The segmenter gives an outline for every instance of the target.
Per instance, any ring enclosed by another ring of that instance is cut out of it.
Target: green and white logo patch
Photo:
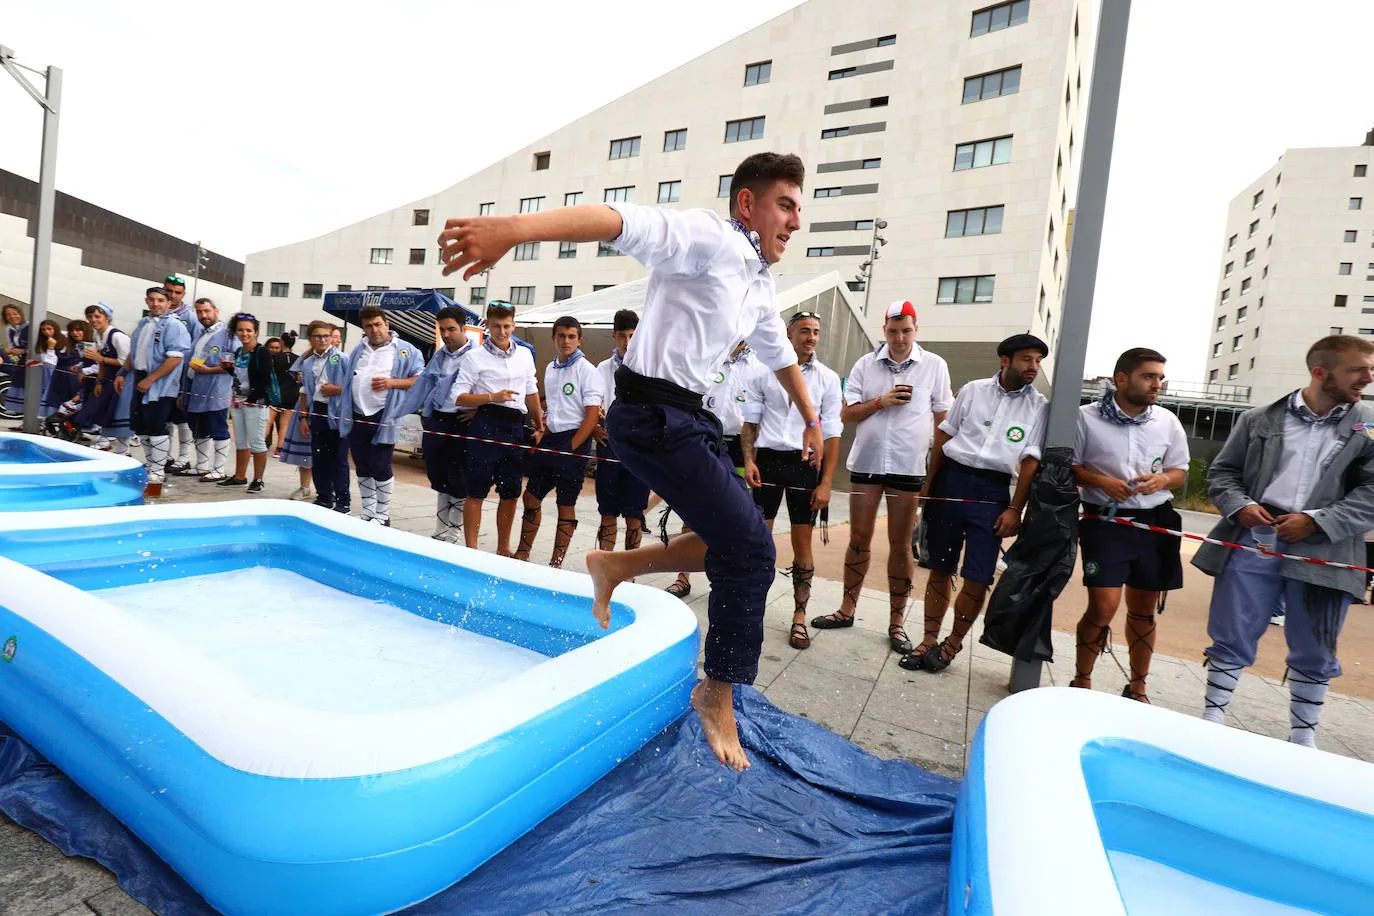
[[[1008,428],[1005,435],[1008,442],[1019,443],[1024,439],[1026,434],[1024,428],[1015,425]]]
[[[1084,564],[1085,577],[1095,577],[1099,572],[1099,566],[1097,562],[1093,561],[1089,561]]]
[[[1162,456],[1154,459],[1151,464],[1151,473],[1157,474],[1161,472],[1163,465],[1163,460]]]
[[[17,636],[11,636],[5,642],[2,649],[0,649],[0,659],[7,663],[11,663],[17,652]]]
[[[712,377],[713,383],[720,384],[724,382],[726,377],[723,371],[718,370]]]
[[[573,395],[576,390],[575,384],[571,382],[567,382],[562,387],[562,391],[564,395],[569,396]]]

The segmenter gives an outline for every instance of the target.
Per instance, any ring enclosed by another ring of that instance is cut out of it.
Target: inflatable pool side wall
[[[111,454],[54,438],[36,436],[15,432],[0,432],[0,512],[24,512],[142,505],[147,475],[142,463],[131,457]],[[50,460],[24,464],[13,458],[20,452],[50,456]]]

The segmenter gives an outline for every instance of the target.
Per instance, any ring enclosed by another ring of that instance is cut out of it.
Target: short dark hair
[[[562,316],[553,323],[552,328],[551,335],[556,337],[557,331],[561,328],[566,328],[577,329],[580,338],[582,332],[582,324],[578,319],[572,316]]]
[[[169,298],[167,291],[164,287],[160,286],[146,288],[145,297],[151,295],[156,294],[161,296],[164,298]]]
[[[232,316],[229,327],[231,331],[236,331],[240,323],[245,322],[251,323],[255,332],[259,331],[260,327],[259,321],[255,316],[245,313],[239,313]]]
[[[1119,374],[1132,375],[1142,364],[1150,362],[1167,363],[1167,359],[1157,351],[1149,348],[1138,347],[1126,350],[1118,357],[1113,372],[1113,376]]]
[[[184,291],[185,285],[184,281],[170,277],[168,277],[164,282],[164,287],[175,286],[180,286]]]
[[[764,152],[749,156],[739,164],[733,175],[730,186],[729,212],[732,216],[737,214],[739,192],[747,188],[756,196],[763,195],[774,182],[784,181],[803,188],[805,178],[805,167],[801,159],[794,154],[783,154],[771,152]]]
[[[615,314],[613,318],[613,333],[636,330],[639,323],[639,315],[634,311],[627,309],[620,309]]]
[[[1367,356],[1374,352],[1374,344],[1361,337],[1350,335],[1330,335],[1316,341],[1308,350],[1306,356],[1306,366],[1310,370],[1319,366],[1327,370],[1334,368],[1340,354],[1353,350]]]
[[[462,309],[450,306],[442,309],[435,316],[436,326],[439,321],[450,319],[455,320],[461,328],[466,325],[467,315]]]
[[[359,310],[359,325],[374,318],[382,318],[385,322],[385,316],[382,309],[373,305],[368,305]]]
[[[200,297],[195,300],[194,305],[207,304],[217,308],[216,304],[210,297]]]

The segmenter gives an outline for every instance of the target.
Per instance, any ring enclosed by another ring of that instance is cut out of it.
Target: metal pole
[[[869,310],[869,301],[871,290],[873,274],[876,266],[877,252],[877,236],[878,230],[877,225],[878,221],[875,217],[873,235],[870,244],[870,255],[865,280],[865,295],[863,311],[864,316],[867,317]]]
[[[1073,447],[1079,403],[1092,310],[1128,27],[1131,0],[1102,0],[1084,133],[1071,255],[1069,259],[1052,391],[1062,396],[1051,398],[1044,447]],[[1039,686],[1042,663],[1014,660],[1009,687],[1014,692]]]
[[[61,68],[51,66],[46,69],[46,83],[38,205],[31,284],[30,313],[29,363],[25,375],[25,387],[23,431],[34,435],[40,431],[39,412],[42,396],[42,366],[31,358],[35,350],[39,325],[46,318],[49,289],[52,232],[55,206],[55,176],[62,76]]]
[[[193,272],[193,279],[192,300],[194,305],[196,299],[198,284],[198,276],[204,254],[203,243],[198,239],[197,246],[196,260]]]

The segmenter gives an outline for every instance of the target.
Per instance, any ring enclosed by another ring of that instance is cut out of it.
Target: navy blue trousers
[[[312,456],[312,473],[317,495],[316,504],[345,511],[351,504],[348,461],[349,449],[348,437],[341,438],[338,431],[330,427],[326,414],[327,405],[317,401],[312,407],[310,419],[310,441]]]
[[[709,625],[705,643],[705,672],[711,679],[748,685],[755,680],[764,632],[763,620],[768,591],[775,576],[776,554],[772,537],[725,449],[719,420],[707,410],[691,412],[668,406],[635,404],[618,399],[607,414],[607,430],[616,454],[629,472],[668,502],[691,530],[706,543],[705,573],[711,584],[708,609]]]
[[[372,441],[377,434],[382,415],[381,411],[369,416],[354,411],[354,428],[349,437],[350,441],[348,447],[353,459],[354,468],[358,477],[384,481],[392,479],[393,475],[392,463],[394,448],[394,444],[377,444]]]
[[[436,411],[427,417],[422,417],[423,430],[422,449],[425,460],[426,471],[432,490],[457,498],[466,497],[465,476],[468,440],[458,437],[466,434],[467,423],[459,421],[456,413],[445,413]]]

